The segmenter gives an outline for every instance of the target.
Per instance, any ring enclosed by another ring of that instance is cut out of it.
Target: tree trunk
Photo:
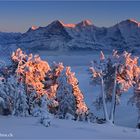
[[[116,81],[117,69],[117,65],[115,68],[114,84],[114,86],[112,96],[111,108],[110,113],[110,120],[113,124],[114,122],[114,116],[115,112],[116,100]]]
[[[104,115],[107,122],[109,122],[109,118],[108,114],[107,109],[105,98],[104,87],[104,83],[103,78],[104,77],[100,76],[101,80],[101,89],[102,95],[103,105]]]

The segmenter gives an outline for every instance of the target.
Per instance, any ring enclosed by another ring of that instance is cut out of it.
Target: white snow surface
[[[139,139],[140,137],[140,130],[133,128],[128,128],[116,126],[112,126],[108,124],[97,124],[81,122],[74,121],[68,120],[53,119],[50,127],[45,127],[38,122],[38,118],[34,117],[25,117],[27,118],[21,117],[15,117],[7,116],[9,117],[0,116],[0,125],[1,123],[0,132],[0,139],[8,138],[9,139],[18,139],[16,140],[25,139],[40,139],[38,140],[45,139],[60,139],[58,140],[66,139],[64,140],[71,139],[81,139],[79,140],[86,139],[113,139],[120,139],[118,140],[125,139],[129,140],[128,139],[132,140]],[[9,135],[9,137],[7,137],[1,136],[5,134]]]

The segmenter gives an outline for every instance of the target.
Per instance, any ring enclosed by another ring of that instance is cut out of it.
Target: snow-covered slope
[[[23,34],[19,33],[10,33],[0,32],[0,53],[2,57],[6,57],[10,55],[12,51],[16,49],[18,45],[17,46],[17,41],[21,36]]]
[[[12,33],[0,32],[0,45],[6,45],[11,44],[15,44],[20,37],[21,37],[21,33]]]
[[[26,32],[22,34],[16,34],[0,33],[0,44],[4,45],[7,44],[14,44],[17,46],[27,50],[27,49],[38,50],[59,50],[63,51],[68,50],[108,50],[106,51],[116,49],[121,51],[124,50],[128,50],[134,52],[135,52],[139,51],[140,43],[140,23],[132,19],[128,19],[126,20],[121,22],[111,27],[97,27],[88,20],[84,20],[81,22],[77,24],[65,24],[62,22],[58,20],[54,21],[45,27],[37,27],[33,26]]]
[[[16,140],[23,139],[31,139],[29,140],[36,139],[42,140],[49,139],[56,139],[63,140],[74,139],[72,140],[79,139],[90,139],[94,140],[101,139],[114,139],[119,140],[128,139],[132,140],[139,139],[140,137],[140,130],[132,128],[128,128],[116,126],[106,125],[108,124],[101,124],[103,125],[96,124],[72,121],[73,120],[68,120],[52,119],[51,126],[49,127],[45,127],[38,122],[38,118],[28,117],[27,118],[21,117],[6,117],[0,116],[0,125],[1,123],[0,132],[0,138],[3,139],[12,139]]]

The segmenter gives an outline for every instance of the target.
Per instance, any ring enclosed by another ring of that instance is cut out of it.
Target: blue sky
[[[138,21],[140,21],[140,1],[134,1],[136,2],[130,1],[126,1],[122,2],[120,1],[116,2],[110,1],[106,2],[84,1],[76,1],[78,2],[70,1],[72,2],[62,1],[51,2],[45,1],[40,2],[34,1],[14,2],[10,1],[12,2],[0,2],[0,31],[13,32],[13,31],[18,32],[25,32],[29,27],[33,25],[40,26],[45,26],[54,20],[58,19],[63,21],[65,23],[75,23],[79,22],[84,19],[90,19],[93,23],[94,25],[99,26],[111,26],[122,20],[128,19],[129,18],[133,18],[137,20]]]

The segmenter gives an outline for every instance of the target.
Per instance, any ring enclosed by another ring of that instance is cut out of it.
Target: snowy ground
[[[0,139],[5,137],[1,137],[2,134],[9,134],[14,136],[12,137],[7,137],[7,138],[11,139],[14,138],[18,139],[20,138],[25,139],[23,138],[34,139],[89,139],[131,139],[131,140],[140,138],[140,131],[136,129],[135,128],[135,127],[137,123],[137,112],[136,108],[130,105],[127,105],[127,102],[132,93],[131,94],[131,90],[129,93],[125,93],[121,98],[122,100],[121,104],[117,107],[116,112],[115,124],[116,126],[114,127],[103,124],[104,125],[95,124],[91,124],[79,122],[70,121],[66,120],[59,120],[55,119],[52,121],[52,125],[48,128],[46,128],[40,124],[38,123],[37,118],[19,118],[13,117],[7,116],[9,117],[0,116]],[[63,65],[71,66],[72,70],[76,73],[76,77],[77,77],[79,81],[79,85],[84,94],[85,98],[85,101],[90,109],[94,114],[98,116],[102,116],[102,110],[98,111],[94,108],[93,104],[92,104],[96,97],[100,92],[100,91],[99,87],[95,87],[89,84],[90,77],[87,70],[89,65],[90,61],[94,59],[98,59],[97,55],[98,53],[86,52],[88,53],[80,53],[76,52],[64,54],[56,53],[45,52],[40,52],[41,55],[43,59],[47,59],[50,65],[53,61],[59,62],[63,62],[65,64]],[[123,126],[127,126],[127,128],[126,128]],[[2,59],[6,59],[6,57],[4,58]]]
[[[132,140],[139,139],[140,137],[140,130],[133,128],[129,128],[114,126],[116,127],[109,125],[105,124],[99,125],[101,124],[94,124],[81,122],[77,122],[68,120],[63,120],[53,119],[52,122],[51,126],[47,128],[43,126],[38,122],[38,118],[28,117],[29,118],[11,117],[6,117],[0,116],[0,139],[7,139],[5,138],[14,139],[18,139],[16,140],[23,139],[60,139],[58,140],[67,139],[81,139],[79,140],[86,139],[113,139],[117,139],[121,140],[124,139],[128,140],[128,139]]]

